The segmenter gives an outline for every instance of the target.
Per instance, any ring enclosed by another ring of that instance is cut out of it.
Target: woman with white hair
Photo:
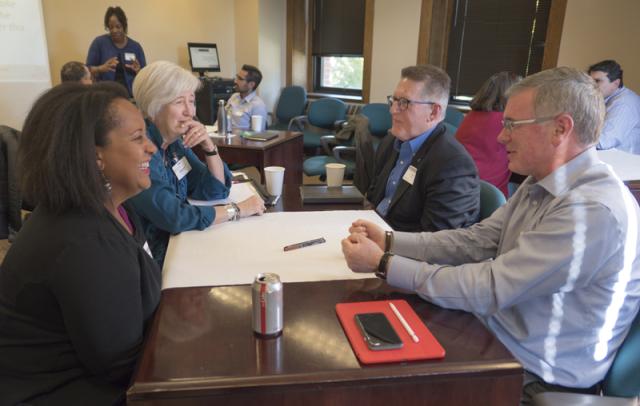
[[[231,173],[221,158],[216,147],[207,134],[205,127],[195,119],[195,93],[201,82],[188,71],[170,62],[160,61],[148,65],[139,72],[133,84],[133,96],[146,118],[148,136],[158,149],[151,159],[150,166],[152,186],[131,200],[142,221],[154,257],[162,267],[170,235],[189,230],[202,230],[210,225],[262,213],[266,210],[261,197],[255,196],[237,204],[233,203],[225,206],[193,206],[188,203],[187,197],[199,200],[214,200],[228,197],[231,185]],[[201,162],[190,148],[200,144],[206,158],[206,163]]]

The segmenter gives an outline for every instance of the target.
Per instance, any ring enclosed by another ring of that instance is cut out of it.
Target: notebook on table
[[[300,186],[300,191],[302,202],[307,204],[310,203],[348,203],[352,204],[363,203],[364,197],[357,187],[348,185],[339,187],[317,186],[303,185],[305,186]]]
[[[267,141],[277,137],[279,135],[279,131],[268,130],[262,132],[244,131],[241,133],[242,137],[248,140],[255,141]]]
[[[404,300],[382,300],[365,302],[342,303],[336,304],[336,312],[347,337],[355,354],[361,363],[366,364],[384,363],[433,359],[439,359],[445,357],[445,350],[440,344],[408,303]],[[374,313],[379,312],[384,313],[403,343],[403,347],[399,349],[373,351],[368,348],[363,336],[354,319],[356,314],[365,313]],[[420,340],[418,344],[414,342],[388,304],[393,303]]]

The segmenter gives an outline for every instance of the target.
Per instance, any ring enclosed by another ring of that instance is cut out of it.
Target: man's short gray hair
[[[508,91],[508,97],[527,89],[536,89],[534,100],[534,110],[536,117],[547,117],[567,113],[573,118],[576,135],[579,141],[584,145],[591,145],[597,143],[604,120],[605,112],[604,100],[595,83],[587,74],[576,69],[567,67],[558,67],[534,74],[513,85]]]
[[[432,65],[419,65],[402,68],[401,77],[417,82],[420,82],[424,84],[423,96],[441,105],[443,118],[446,110],[449,98],[451,84],[451,80],[449,76],[444,70]]]
[[[136,103],[145,115],[153,120],[162,108],[164,106],[174,100],[181,94],[187,91],[194,92],[201,86],[200,81],[189,71],[171,62],[165,61],[158,61],[150,64],[139,71],[133,83],[133,95]]]

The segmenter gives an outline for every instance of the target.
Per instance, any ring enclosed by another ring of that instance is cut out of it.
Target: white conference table
[[[640,156],[616,149],[611,149],[609,150],[601,150],[597,151],[599,158],[604,162],[610,165],[618,176],[625,182],[640,180]]]
[[[348,269],[341,248],[341,240],[347,236],[350,223],[359,218],[371,220],[385,229],[390,230],[389,226],[372,210],[341,210],[333,211],[277,212],[245,218],[237,222],[228,222],[212,226],[202,231],[194,230],[171,236],[163,268],[163,289],[183,287],[236,285],[251,284],[257,274],[267,272],[277,273],[283,282],[306,282],[371,278],[373,274],[357,274]],[[326,243],[284,252],[284,246],[314,239],[325,237]]]

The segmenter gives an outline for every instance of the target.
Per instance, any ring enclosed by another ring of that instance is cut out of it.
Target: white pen
[[[418,337],[415,333],[401,314],[393,303],[389,302],[389,305],[394,313],[397,317],[407,332],[411,337],[414,342],[416,343],[420,342]]]

